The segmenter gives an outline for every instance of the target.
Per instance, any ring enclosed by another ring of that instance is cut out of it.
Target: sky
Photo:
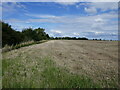
[[[73,37],[86,37],[90,39],[96,38],[99,39],[114,40],[118,40],[118,3],[116,2],[2,2],[2,4],[0,4],[0,10],[2,10],[2,17],[0,17],[4,22],[9,23],[12,27],[13,28],[18,31],[22,31],[25,28],[36,28],[41,27],[39,28],[44,28],[46,33],[47,33],[51,36],[56,37],[68,37],[66,36]]]

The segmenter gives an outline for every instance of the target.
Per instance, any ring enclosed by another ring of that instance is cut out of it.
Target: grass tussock
[[[87,88],[100,87],[97,84],[93,83],[91,79],[85,76],[82,76],[69,73],[69,72],[62,68],[58,68],[53,61],[49,58],[36,58],[36,60],[34,61],[29,60],[31,59],[27,59],[21,60],[20,58],[16,58],[14,59],[3,59],[3,74],[2,72],[3,80],[3,88]]]
[[[2,48],[2,52],[7,52],[12,50],[21,48],[22,47],[29,46],[35,44],[39,44],[47,41],[48,40],[44,40],[40,41],[31,41],[23,42],[19,44],[17,44],[13,46],[14,45],[10,46],[6,45],[4,46],[6,47]]]

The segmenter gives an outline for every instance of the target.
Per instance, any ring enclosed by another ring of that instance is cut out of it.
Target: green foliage
[[[35,32],[31,29],[33,28],[27,28],[29,29],[24,29],[22,32],[22,33],[24,37],[24,39],[25,41],[34,40]]]
[[[6,44],[12,46],[10,45],[15,45],[21,43],[22,42],[29,41],[33,40],[34,41],[46,40],[49,39],[49,35],[44,32],[46,30],[42,28],[35,29],[29,28],[25,28],[27,29],[22,30],[22,32],[17,31],[11,28],[11,25],[7,24],[8,23],[0,22],[0,25],[2,23],[2,46],[4,47]]]
[[[39,41],[40,40],[44,40],[49,39],[49,35],[44,32],[46,30],[42,28],[39,28],[34,30],[37,36],[36,40]]]
[[[24,34],[25,41],[32,40],[36,41],[45,40],[49,39],[49,35],[44,32],[46,30],[42,28],[34,29],[34,30],[31,28],[27,28],[29,29],[24,29],[22,32],[23,36]]]
[[[2,46],[5,46],[6,44],[10,45],[14,45],[19,43],[24,40],[23,39],[22,37],[23,37],[21,33],[12,29],[10,25],[6,23],[2,22]]]

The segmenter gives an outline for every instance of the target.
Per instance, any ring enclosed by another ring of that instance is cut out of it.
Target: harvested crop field
[[[3,58],[2,62],[3,70],[3,87],[7,87],[14,88],[12,87],[22,88],[26,88],[24,87],[31,88],[58,88],[62,87],[67,88],[84,88],[89,87],[87,88],[98,87],[98,88],[103,87],[109,88],[112,87],[118,87],[118,42],[116,41],[96,41],[86,40],[88,41],[80,40],[52,40],[47,42],[40,44],[33,45],[10,51],[10,52],[3,53]]]

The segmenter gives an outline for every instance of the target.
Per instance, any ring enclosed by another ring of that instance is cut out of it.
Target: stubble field
[[[118,42],[116,41],[94,41],[86,40],[88,41],[80,40],[53,40],[40,44],[33,45],[10,51],[10,52],[3,53],[2,65],[3,71],[2,75],[3,77],[3,87],[18,88],[77,88],[86,88],[86,87],[90,88],[97,87],[95,88],[106,87],[118,87]]]

